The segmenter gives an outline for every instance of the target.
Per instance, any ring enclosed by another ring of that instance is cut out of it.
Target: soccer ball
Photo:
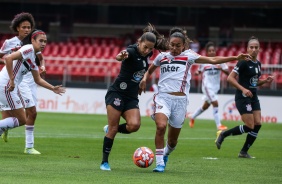
[[[142,168],[146,168],[150,166],[154,161],[154,154],[152,150],[150,148],[146,147],[140,147],[136,149],[133,155],[133,161],[135,165]]]

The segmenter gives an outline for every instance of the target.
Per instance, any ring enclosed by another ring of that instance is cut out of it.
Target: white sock
[[[25,125],[25,133],[26,137],[25,142],[25,147],[28,148],[33,148],[34,146],[34,125]]]
[[[175,150],[175,146],[174,148],[171,148],[168,144],[167,142],[165,149],[164,147],[164,156],[168,155]]]
[[[194,113],[193,112],[192,119],[194,119],[201,114],[204,110],[203,111],[202,107],[198,108]]]
[[[219,116],[218,107],[213,107],[213,114],[215,122],[217,127],[221,126],[220,117]]]
[[[6,131],[4,130],[15,128],[19,126],[19,122],[17,118],[13,117],[10,117],[6,118],[2,120],[0,120],[0,129],[2,129],[2,131]]]
[[[156,149],[156,155],[155,153],[156,157],[156,165],[164,165],[163,154],[164,156],[164,149]]]

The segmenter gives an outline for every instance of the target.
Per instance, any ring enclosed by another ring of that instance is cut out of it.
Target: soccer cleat
[[[238,158],[256,158],[254,157],[253,157],[246,152],[241,151],[238,155]]]
[[[163,165],[157,165],[156,168],[153,169],[153,172],[164,172],[165,168],[165,166]]]
[[[41,153],[33,148],[25,148],[24,153],[26,154],[30,154],[34,155],[41,154]]]
[[[222,148],[221,147],[221,145],[224,140],[224,136],[223,135],[224,131],[220,130],[218,131],[217,132],[217,137],[215,141],[215,143],[218,149]]]
[[[108,163],[109,162],[105,162],[100,165],[100,169],[106,171],[111,171],[110,167]]]
[[[165,166],[166,166],[166,164],[168,160],[168,155],[164,156],[163,157],[163,158]]]
[[[195,127],[194,126],[194,119],[191,118],[189,122],[190,129],[191,128]]]
[[[108,133],[108,125],[105,125],[103,129],[106,134]]]
[[[229,127],[222,125],[221,125],[216,129],[221,130],[225,130]]]
[[[4,142],[8,142],[8,130],[4,130],[2,135],[1,135]]]

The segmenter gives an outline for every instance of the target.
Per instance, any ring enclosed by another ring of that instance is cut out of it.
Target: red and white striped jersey
[[[221,69],[224,70],[228,70],[228,67],[226,63],[221,63],[223,64],[201,64],[199,68],[198,69],[201,73],[202,71],[202,88],[206,88],[213,89],[214,92],[217,92],[220,88],[220,81]]]
[[[186,94],[187,95],[189,94],[190,86],[191,75],[190,68],[200,56],[200,55],[194,52],[190,51],[186,51],[181,53],[181,54],[177,56],[173,56],[168,52],[162,52],[155,58],[154,62],[153,62],[155,66],[160,66],[160,76],[158,84],[159,92],[167,93],[176,92],[182,92]]]
[[[32,44],[28,44],[20,48],[18,51],[20,51],[23,58],[22,60],[14,60],[13,63],[13,73],[15,78],[14,81],[15,85],[19,85],[23,78],[23,76],[30,72],[30,70],[38,70],[38,67],[35,62],[35,56],[34,49]],[[9,80],[8,71],[7,73],[6,66],[1,70],[0,75],[0,83],[3,84],[8,84]]]

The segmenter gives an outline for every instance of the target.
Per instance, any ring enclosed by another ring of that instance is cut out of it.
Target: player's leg
[[[0,135],[1,135],[4,142],[8,142],[8,129],[4,130],[0,129]],[[1,111],[2,119],[7,119],[5,118],[11,117],[10,113],[7,111]]]
[[[110,105],[107,105],[107,109],[108,125],[108,131],[105,137],[104,136],[103,147],[103,153],[102,162],[100,166],[100,169],[103,170],[111,170],[110,168],[108,159],[113,145],[114,139],[118,131],[118,128],[121,115],[121,111],[120,111],[116,109]]]
[[[221,122],[219,113],[218,102],[219,101],[215,100],[211,102],[211,103],[213,107],[213,114],[215,122],[217,129],[218,130],[226,130],[227,128],[227,126],[222,125]]]
[[[253,114],[254,120],[254,127],[252,131],[247,134],[246,140],[239,154],[238,155],[239,158],[255,158],[251,156],[248,153],[249,148],[252,146],[256,139],[259,131],[261,127],[261,115],[260,104],[257,98],[254,103],[252,103]]]
[[[189,125],[192,129],[194,126],[194,125],[196,117],[197,117],[201,114],[207,109],[209,108],[210,104],[210,102],[209,104],[206,100],[203,105],[196,110],[193,114],[189,116],[190,122],[189,120]]]
[[[122,116],[126,121],[126,123],[119,125],[118,132],[127,134],[138,131],[140,127],[141,121],[141,117],[139,109],[131,109],[126,111],[125,111]]]

